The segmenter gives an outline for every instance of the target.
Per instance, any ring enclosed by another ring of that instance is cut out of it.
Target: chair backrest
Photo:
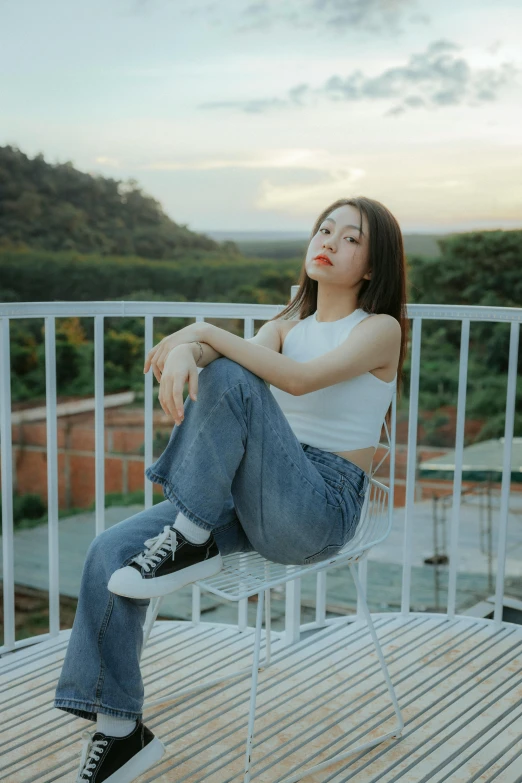
[[[391,452],[391,440],[386,420],[383,421],[386,433],[387,444],[378,444],[387,450],[380,461],[374,468],[370,467],[369,482],[361,511],[360,519],[354,536],[346,543],[341,552],[356,550],[361,551],[367,550],[384,540],[388,535],[391,529],[392,515],[389,510],[390,488],[375,478],[375,473]]]

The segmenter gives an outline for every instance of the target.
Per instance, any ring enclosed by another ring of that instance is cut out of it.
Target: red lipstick
[[[314,259],[317,263],[329,265],[333,265],[329,258],[327,256],[323,255],[319,255],[314,258]]]

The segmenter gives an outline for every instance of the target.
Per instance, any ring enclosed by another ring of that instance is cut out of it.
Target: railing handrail
[[[90,316],[99,315],[111,317],[143,317],[147,315],[166,317],[194,317],[203,313],[205,318],[245,318],[252,317],[256,320],[264,320],[272,317],[283,309],[287,305],[277,305],[245,303],[208,302],[106,301],[57,301],[55,302],[32,302],[0,303],[0,317],[19,318],[52,316],[57,317]],[[406,311],[409,318],[460,320],[464,319],[489,321],[522,322],[522,307],[514,307],[432,304],[407,304]]]

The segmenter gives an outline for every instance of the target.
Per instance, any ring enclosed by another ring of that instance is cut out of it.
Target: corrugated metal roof
[[[504,445],[504,437],[492,439],[473,444],[463,448],[463,471],[472,472],[497,472],[502,473]],[[453,471],[455,467],[455,450],[452,450],[441,456],[421,461],[419,467],[420,471]],[[512,441],[511,464],[511,473],[522,473],[522,437],[515,437]]]

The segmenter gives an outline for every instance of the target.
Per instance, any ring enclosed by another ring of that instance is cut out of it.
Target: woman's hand
[[[204,322],[197,322],[185,327],[172,334],[165,337],[155,346],[148,353],[145,361],[144,370],[146,374],[152,365],[155,379],[160,382],[166,360],[169,353],[173,348],[187,343],[198,341],[205,341],[206,328],[208,324]]]
[[[183,391],[185,383],[188,379],[189,387],[189,394],[196,402],[198,387],[198,371],[192,350],[189,345],[183,344],[171,349],[164,364],[164,368],[160,381],[159,401],[165,413],[173,418],[179,427],[184,417],[184,410]]]

